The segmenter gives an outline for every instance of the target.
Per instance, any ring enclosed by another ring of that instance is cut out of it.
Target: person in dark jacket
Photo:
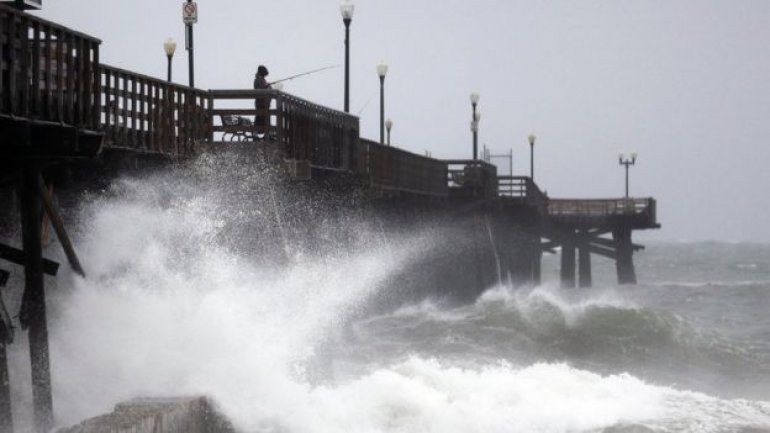
[[[263,135],[267,133],[269,124],[269,116],[267,113],[269,109],[270,102],[270,98],[264,97],[259,97],[255,99],[255,108],[257,111],[255,118],[255,133]],[[266,79],[266,77],[269,73],[267,68],[263,65],[259,65],[254,81],[254,89],[262,90],[265,89],[271,89],[271,85]]]

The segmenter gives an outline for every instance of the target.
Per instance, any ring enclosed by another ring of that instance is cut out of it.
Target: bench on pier
[[[220,115],[222,124],[225,129],[223,136],[224,141],[229,133],[230,135],[230,141],[247,141],[254,138],[252,133],[253,123],[249,118],[233,115]]]

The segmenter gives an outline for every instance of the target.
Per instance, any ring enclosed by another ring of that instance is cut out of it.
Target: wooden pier
[[[100,63],[99,40],[0,3],[0,196],[13,202],[21,217],[22,246],[0,245],[0,258],[25,267],[25,286],[19,322],[29,333],[35,415],[38,432],[48,431],[53,423],[45,303],[44,274],[55,275],[59,265],[42,257],[40,222],[44,214],[54,225],[69,263],[78,273],[85,275],[52,201],[49,185],[55,182],[62,168],[77,167],[101,173],[140,167],[149,161],[178,161],[195,157],[205,151],[225,149],[233,143],[248,144],[282,169],[287,178],[307,182],[332,179],[358,185],[384,209],[418,209],[422,212],[459,215],[471,238],[493,248],[469,246],[465,256],[478,263],[494,262],[494,272],[480,271],[476,295],[494,281],[509,281],[513,284],[539,284],[541,253],[561,250],[561,280],[564,287],[591,286],[591,254],[615,260],[618,283],[636,283],[633,254],[644,247],[631,242],[633,230],[658,228],[654,198],[587,200],[549,198],[528,176],[498,176],[495,166],[480,160],[439,160],[384,145],[361,137],[358,117],[275,90],[227,89],[194,89]],[[0,433],[12,432],[6,365],[0,365],[0,421]],[[0,320],[0,336],[12,333],[11,324]],[[0,340],[0,363],[5,363],[5,347],[9,340]],[[3,203],[0,218],[8,218],[9,203]]]

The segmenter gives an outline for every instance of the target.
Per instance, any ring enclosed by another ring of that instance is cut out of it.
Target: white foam
[[[76,279],[74,288],[59,298],[52,309],[51,348],[57,422],[65,426],[111,410],[113,404],[133,397],[204,394],[212,396],[243,431],[296,432],[562,432],[589,431],[623,423],[643,423],[667,425],[740,421],[765,422],[770,409],[763,403],[727,402],[647,384],[629,375],[602,376],[561,364],[538,364],[518,369],[502,362],[470,369],[419,356],[386,367],[359,366],[360,373],[342,379],[326,378],[322,385],[310,380],[304,369],[321,343],[382,281],[430,244],[420,240],[390,239],[388,248],[370,247],[317,258],[299,256],[282,269],[261,269],[209,243],[221,224],[219,209],[204,197],[194,197],[164,208],[140,197],[153,195],[138,185],[133,199],[101,203],[88,222],[89,231],[81,248],[82,261],[88,264],[88,280]],[[505,300],[524,303],[542,299],[565,310],[582,308],[547,289],[524,294],[489,293],[481,302]],[[712,411],[696,410],[704,401]],[[724,416],[713,419],[714,407]],[[427,303],[416,310],[432,311]]]

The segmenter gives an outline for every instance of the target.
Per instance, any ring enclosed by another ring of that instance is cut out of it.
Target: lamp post
[[[377,73],[380,79],[380,144],[385,144],[384,137],[384,81],[388,70],[388,66],[384,63],[380,63],[377,67]]]
[[[637,157],[637,153],[631,153],[630,156],[625,156],[627,155],[621,153],[619,156],[619,164],[625,166],[625,198],[628,199],[629,197],[629,167],[634,165]]]
[[[344,96],[344,110],[347,114],[349,111],[349,30],[354,10],[354,5],[348,0],[344,0],[346,1],[339,6],[345,27],[345,61]]]
[[[477,143],[478,123],[481,115],[477,116],[476,107],[480,97],[478,93],[470,93],[470,99],[472,106],[472,115],[471,130],[473,134],[473,161],[477,160]]]
[[[385,122],[385,125],[387,133],[387,145],[390,146],[391,144],[391,130],[393,123],[391,119],[387,119]]]
[[[168,38],[163,44],[164,50],[167,56],[168,61],[167,68],[167,81],[170,82],[172,81],[172,58],[174,54],[176,47],[176,43],[172,38]]]
[[[530,145],[530,177],[533,182],[534,180],[534,145],[536,140],[536,136],[534,134],[530,134],[528,137],[528,141]]]
[[[197,21],[197,10],[195,20],[186,23],[187,41],[188,58],[189,80],[189,87],[194,87],[194,63],[193,40],[193,23]],[[187,0],[188,5],[194,2],[191,0]]]

